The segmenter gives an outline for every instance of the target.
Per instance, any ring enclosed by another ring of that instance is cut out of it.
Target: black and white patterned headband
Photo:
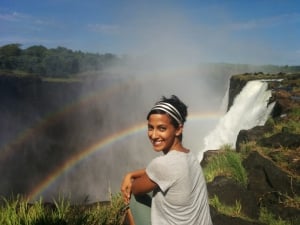
[[[154,110],[161,110],[169,114],[172,118],[176,120],[178,124],[183,124],[183,119],[181,115],[177,109],[172,105],[168,103],[164,102],[158,102],[151,110],[151,111]]]

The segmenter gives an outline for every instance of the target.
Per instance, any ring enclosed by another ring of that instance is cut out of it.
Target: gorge
[[[138,167],[143,166],[153,155],[151,151],[141,151],[141,146],[147,146],[143,116],[154,100],[148,97],[156,83],[154,79],[149,79],[146,86],[140,85],[145,81],[116,78],[117,82],[106,83],[101,81],[85,81],[84,86],[81,81],[71,80],[67,82],[46,80],[32,77],[23,78],[10,76],[1,76],[0,83],[1,143],[0,168],[2,178],[0,195],[5,196],[16,193],[27,195],[33,200],[42,195],[48,201],[62,192],[66,195],[72,194],[74,202],[92,202],[106,199],[108,191],[118,191],[119,181],[125,170],[129,170],[131,166]],[[208,183],[210,197],[217,195],[221,201],[231,205],[240,200],[242,207],[241,211],[249,217],[256,220],[259,216],[259,206],[264,205],[281,218],[298,221],[299,208],[283,205],[282,200],[299,196],[299,113],[299,74],[249,74],[223,77],[222,95],[215,95],[209,87],[199,91],[199,85],[203,79],[191,74],[189,85],[194,95],[211,96],[211,105],[207,108],[201,108],[205,101],[198,102],[196,109],[192,107],[191,120],[196,129],[187,122],[187,131],[199,137],[209,137],[216,134],[214,128],[222,127],[220,123],[233,112],[228,121],[238,121],[238,117],[250,118],[256,123],[238,128],[231,144],[238,152],[243,151],[243,144],[254,141],[257,145],[250,145],[250,153],[243,163],[248,172],[249,182],[247,188],[242,188],[228,177],[220,176]],[[249,224],[249,221],[244,221],[221,214],[212,207],[213,220],[219,224]],[[243,111],[234,111],[239,94],[244,92],[249,84],[254,85],[246,92],[250,94],[260,93],[242,101],[238,105],[248,105]],[[219,147],[206,145],[201,164],[205,167],[212,155],[220,153]],[[228,112],[224,113],[220,107],[226,88],[226,80],[230,78]],[[181,83],[186,82],[186,77],[176,77],[173,88],[164,93],[168,94],[180,89]],[[252,105],[260,106],[256,117],[244,116],[256,107]],[[183,90],[178,93],[188,100],[190,95]],[[141,111],[134,106],[128,107],[133,101],[139,104]],[[260,153],[261,146],[269,152],[265,155]],[[205,109],[213,109],[214,113],[204,114]],[[112,110],[111,105],[118,106],[120,110]],[[198,129],[204,127],[209,120],[208,129]],[[207,135],[200,130],[212,131]],[[123,115],[132,115],[124,120]],[[230,142],[228,138],[221,145]],[[135,155],[128,161],[128,155]],[[191,108],[196,102],[190,101]],[[200,141],[191,146],[200,145]],[[163,90],[163,86],[156,89]],[[217,104],[212,104],[214,100]]]

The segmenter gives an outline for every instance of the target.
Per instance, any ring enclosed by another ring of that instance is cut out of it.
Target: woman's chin
[[[153,150],[157,152],[162,152],[163,150],[163,148],[159,147],[157,147],[153,146]]]

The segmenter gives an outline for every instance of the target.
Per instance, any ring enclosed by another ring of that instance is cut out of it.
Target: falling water
[[[269,85],[265,82],[255,80],[257,81],[249,81],[239,94],[235,99],[233,104],[229,111],[220,119],[215,129],[208,134],[204,139],[204,146],[203,150],[199,153],[198,158],[200,162],[203,157],[203,153],[208,150],[219,149],[222,145],[227,144],[234,146],[238,135],[239,131],[243,129],[249,129],[258,125],[263,125],[266,121],[273,108],[274,104],[268,105],[268,101],[271,96],[271,91],[267,89]]]

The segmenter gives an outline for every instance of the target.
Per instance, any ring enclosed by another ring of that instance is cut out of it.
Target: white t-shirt
[[[192,153],[186,153],[173,150],[164,155],[153,159],[147,167],[146,172],[150,179],[157,183],[159,187],[155,190],[153,192],[151,211],[151,221],[152,225],[212,225],[209,209],[207,190],[206,184],[200,164],[196,159]]]

